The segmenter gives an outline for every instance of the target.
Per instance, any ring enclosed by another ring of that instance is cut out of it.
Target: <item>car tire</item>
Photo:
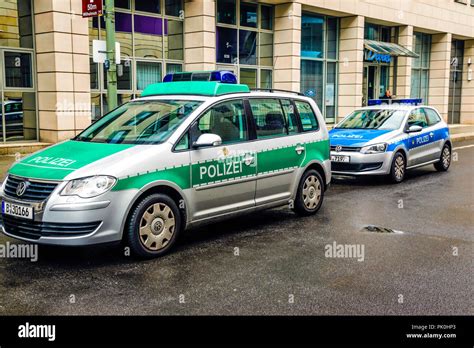
[[[303,174],[297,189],[296,198],[293,209],[297,215],[304,216],[314,215],[320,208],[323,202],[324,196],[324,183],[321,176],[318,171],[311,169]]]
[[[404,180],[406,171],[406,159],[404,155],[400,152],[397,152],[394,156],[392,160],[391,168],[389,176],[391,181],[391,182],[396,184],[400,183]]]
[[[441,150],[440,160],[434,164],[435,169],[441,172],[447,171],[449,169],[451,162],[451,158],[452,154],[451,152],[451,148],[448,143],[443,146],[442,152]]]
[[[132,254],[140,258],[153,258],[161,256],[168,252],[172,248],[176,241],[183,225],[182,216],[174,200],[168,196],[163,194],[153,194],[144,198],[131,210],[126,229],[126,240],[131,250]]]

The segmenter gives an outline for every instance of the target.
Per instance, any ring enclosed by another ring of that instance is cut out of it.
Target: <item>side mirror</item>
[[[210,133],[206,133],[199,136],[199,138],[192,144],[193,148],[197,148],[208,147],[218,146],[222,144],[222,140],[220,136],[215,134]]]
[[[409,127],[407,131],[408,133],[412,133],[421,132],[423,128],[421,126],[417,125],[413,125]]]

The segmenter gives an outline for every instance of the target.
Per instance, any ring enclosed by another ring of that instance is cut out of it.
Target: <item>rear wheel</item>
[[[182,223],[181,215],[177,206],[173,199],[166,195],[160,194],[153,194],[146,197],[132,210],[126,232],[126,236],[132,252],[136,256],[144,258],[151,258],[161,256],[170,250],[175,242],[181,229]]]
[[[321,176],[316,170],[312,169],[305,172],[299,184],[295,202],[294,205],[294,210],[298,215],[305,216],[311,215],[316,213],[320,208],[322,204],[324,196],[324,184]]]
[[[406,168],[406,162],[405,157],[401,152],[397,152],[394,157],[392,161],[391,169],[390,174],[390,178],[393,183],[399,183],[403,181],[405,176]]]
[[[441,153],[440,160],[434,164],[435,169],[439,171],[446,171],[449,169],[451,161],[451,149],[449,145],[445,144]]]

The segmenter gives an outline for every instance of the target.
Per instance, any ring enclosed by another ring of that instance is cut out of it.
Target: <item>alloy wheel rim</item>
[[[402,156],[398,156],[395,161],[395,178],[396,176],[397,180],[401,180],[403,178],[404,172],[404,160]]]
[[[448,147],[445,147],[443,151],[442,161],[443,165],[444,168],[448,168],[450,164],[451,157],[450,155],[450,151]]]
[[[163,203],[156,203],[152,205],[144,212],[140,221],[139,234],[142,245],[146,248],[152,251],[157,251],[166,247],[172,238],[175,231],[175,227],[176,223],[174,214],[170,207]]]
[[[303,187],[303,200],[306,208],[311,209],[315,209],[319,203],[321,198],[321,184],[319,180],[316,176],[312,175],[305,179]]]

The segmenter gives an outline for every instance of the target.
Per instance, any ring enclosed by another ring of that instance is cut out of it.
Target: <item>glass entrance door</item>
[[[0,141],[12,141],[33,140],[37,140],[36,94],[34,89],[33,72],[33,54],[29,51],[6,49],[0,49]]]
[[[364,66],[363,83],[363,105],[368,105],[368,100],[375,99],[379,99],[383,97],[385,93],[389,88],[389,65],[371,65],[367,64]]]
[[[369,100],[376,99],[377,83],[377,77],[376,79],[377,71],[377,66],[373,65],[364,65],[363,88],[363,105],[367,105]]]

